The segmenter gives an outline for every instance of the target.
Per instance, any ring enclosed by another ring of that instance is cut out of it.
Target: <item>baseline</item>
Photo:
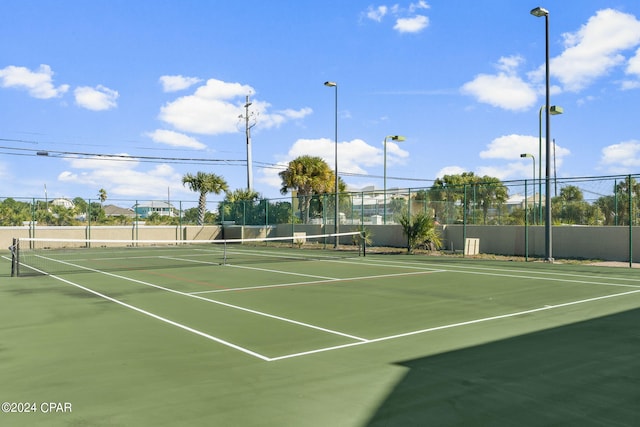
[[[365,341],[367,339],[342,332],[283,317],[239,306],[208,298],[179,291],[144,281],[96,269],[74,264],[68,262],[41,256],[41,258],[71,266],[81,269],[135,283],[183,296],[192,298],[216,304],[230,308],[285,322],[335,335],[344,337],[358,341]],[[50,275],[45,272],[37,270],[43,274]]]
[[[541,307],[510,313],[444,325],[412,331],[388,336],[370,339],[363,342],[352,343],[329,347],[270,358],[268,362],[282,360],[304,356],[367,344],[382,342],[396,339],[443,330],[467,326],[491,321],[504,319],[550,310],[612,298],[621,297],[630,295],[640,293],[640,289],[631,291],[591,298],[553,305],[546,305]]]

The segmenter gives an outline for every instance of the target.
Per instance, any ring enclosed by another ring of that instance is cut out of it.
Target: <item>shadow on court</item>
[[[410,370],[370,420],[369,426],[584,426],[588,425],[609,426],[640,426],[640,309],[621,313],[462,350],[398,363]]]

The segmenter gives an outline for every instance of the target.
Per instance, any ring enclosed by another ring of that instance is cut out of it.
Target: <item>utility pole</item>
[[[256,125],[257,120],[254,113],[249,113],[249,108],[252,104],[249,100],[249,95],[247,95],[245,105],[244,104],[245,112],[243,116],[242,114],[238,117],[245,120],[245,133],[246,137],[247,157],[247,189],[252,192],[253,189],[252,164],[251,136],[251,128]]]

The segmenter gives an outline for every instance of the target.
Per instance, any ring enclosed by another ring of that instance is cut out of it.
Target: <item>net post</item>
[[[363,232],[361,232],[362,244],[362,256],[365,257],[366,257],[366,249],[367,241],[366,243],[365,233]]]
[[[366,257],[366,244],[367,246],[366,239],[363,244],[363,257]]]
[[[227,244],[226,240],[224,240],[223,247],[223,265],[227,266],[226,265],[227,257]]]
[[[19,276],[19,239],[13,237],[12,241],[12,245],[8,248],[11,252],[11,277]]]

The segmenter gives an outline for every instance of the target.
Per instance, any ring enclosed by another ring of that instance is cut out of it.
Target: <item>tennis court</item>
[[[637,425],[640,420],[640,325],[640,278],[635,270],[577,265],[475,260],[452,257],[366,254],[350,251],[236,244],[222,249],[213,245],[186,245],[182,247],[102,248],[39,252],[35,273],[45,268],[49,274],[10,278],[4,273],[0,293],[2,328],[3,402],[71,403],[71,412],[1,413],[0,422],[10,425],[284,425],[296,426],[443,425]],[[3,272],[10,269],[5,256]]]

